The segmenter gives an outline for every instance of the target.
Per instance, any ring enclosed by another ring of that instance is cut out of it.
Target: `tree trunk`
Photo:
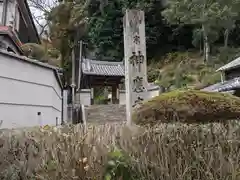
[[[202,33],[201,35],[199,48],[200,52],[200,55],[202,55],[203,51],[202,46],[203,48],[202,37]]]
[[[205,62],[209,62],[210,47],[209,43],[208,34],[207,34],[205,26],[203,24],[202,28],[203,32],[204,47],[204,60]]]
[[[204,39],[204,35],[203,38],[203,50],[204,62],[206,61],[206,48]]]
[[[224,47],[227,48],[228,47],[229,33],[229,29],[226,29],[224,33]]]
[[[208,40],[208,36],[206,36],[205,39],[206,53],[205,59],[207,63],[208,62],[209,62],[210,48],[209,41]]]

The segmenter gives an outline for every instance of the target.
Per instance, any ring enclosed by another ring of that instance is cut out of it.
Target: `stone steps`
[[[94,105],[86,107],[85,106],[86,118],[86,122],[88,123],[92,123],[103,124],[111,122],[122,122],[126,121],[126,106],[124,105],[114,104],[110,104],[108,105]]]

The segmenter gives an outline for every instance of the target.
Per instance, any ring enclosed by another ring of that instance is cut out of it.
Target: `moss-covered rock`
[[[23,45],[22,44],[22,49],[24,53],[24,55],[30,58],[36,59],[42,62],[47,63],[54,66],[60,66],[60,52],[56,49],[50,46],[46,46],[46,47],[42,45],[33,43],[27,43]]]
[[[240,98],[234,96],[229,94],[212,92],[208,92],[193,90],[176,90],[168,93],[164,93],[144,103],[139,107],[134,110],[133,116],[133,120],[136,124],[143,125],[154,125],[161,122],[166,123],[170,123],[176,121],[187,123],[199,123],[216,122],[234,119],[239,119],[240,115]]]

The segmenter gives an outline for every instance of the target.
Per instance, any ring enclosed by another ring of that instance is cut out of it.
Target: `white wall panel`
[[[62,103],[62,99],[61,88],[54,73],[54,70],[49,68],[44,67],[21,60],[20,60],[13,56],[4,54],[0,52],[0,119],[3,123],[1,128],[8,128],[25,127],[50,124],[52,125],[56,124],[56,117],[58,120],[59,125],[61,121]],[[41,117],[38,116],[38,112],[41,112]]]

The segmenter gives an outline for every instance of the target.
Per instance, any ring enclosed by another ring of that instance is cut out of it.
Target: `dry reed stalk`
[[[106,169],[105,167],[109,160],[108,153],[116,148],[120,149],[129,156],[132,171],[140,175],[142,179],[158,180],[212,179],[210,180],[224,179],[235,180],[240,179],[240,127],[238,122],[229,122],[227,130],[224,125],[216,123],[203,125],[169,124],[161,124],[153,128],[142,128],[135,126],[129,127],[124,124],[89,125],[86,129],[80,126],[66,126],[61,128],[37,129],[5,133],[0,134],[0,179],[6,180],[35,179],[53,180],[86,179],[102,179]]]

